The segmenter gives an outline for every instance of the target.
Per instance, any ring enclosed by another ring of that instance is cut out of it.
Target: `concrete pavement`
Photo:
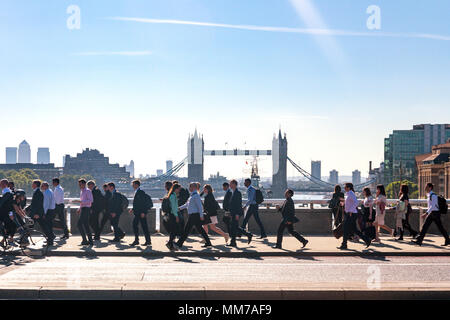
[[[140,246],[132,247],[128,245],[133,242],[134,237],[127,237],[119,244],[111,244],[107,241],[113,237],[109,235],[102,237],[101,241],[96,241],[93,247],[80,246],[81,238],[78,236],[74,236],[67,240],[56,241],[56,246],[49,249],[46,256],[164,256],[195,257],[245,257],[294,256],[412,256],[450,256],[450,246],[444,247],[440,246],[444,241],[441,237],[435,236],[427,237],[421,247],[412,243],[409,237],[399,242],[391,237],[383,236],[381,244],[375,243],[367,250],[362,241],[358,243],[349,242],[347,250],[342,251],[337,248],[342,242],[330,236],[306,236],[309,242],[305,249],[301,249],[301,245],[294,237],[284,237],[283,244],[283,249],[273,249],[277,238],[272,236],[264,240],[254,238],[250,245],[247,244],[247,237],[242,237],[238,242],[238,249],[227,247],[222,237],[211,236],[213,247],[206,249],[201,247],[200,238],[195,235],[187,240],[183,249],[176,252],[170,252],[165,245],[168,240],[167,236],[152,236],[152,246],[148,247]]]
[[[43,299],[245,299],[430,299],[450,299],[450,257],[269,257],[261,258],[173,257],[148,257],[47,257],[35,260],[27,258],[12,257],[4,258],[0,272],[0,298]]]

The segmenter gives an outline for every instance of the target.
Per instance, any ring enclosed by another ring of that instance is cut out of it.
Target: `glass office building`
[[[387,184],[394,181],[406,180],[417,182],[417,168],[415,158],[416,155],[430,153],[432,146],[445,143],[450,137],[450,124],[423,124],[413,126],[413,130],[394,130],[384,142],[384,162],[385,166],[384,173],[384,183]]]

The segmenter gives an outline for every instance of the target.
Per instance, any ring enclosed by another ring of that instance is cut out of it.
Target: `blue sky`
[[[41,146],[50,147],[53,161],[61,165],[63,153],[75,154],[85,147],[98,148],[115,162],[123,164],[134,158],[138,173],[152,173],[169,158],[176,162],[185,156],[187,136],[197,127],[204,135],[207,150],[227,146],[269,149],[273,133],[280,127],[288,134],[290,157],[309,170],[311,160],[322,160],[323,175],[333,168],[347,175],[357,168],[366,173],[369,159],[379,164],[383,159],[383,139],[394,129],[406,129],[417,123],[450,123],[450,25],[448,21],[449,1],[281,0],[216,0],[40,1],[0,0],[0,106],[10,141],[0,140],[0,155],[4,153],[4,147],[17,145],[25,138],[31,143],[33,153]],[[205,175],[219,170],[227,176],[242,176],[246,159],[207,159]],[[381,30],[368,30],[366,7],[377,4],[381,10]],[[71,31],[66,26],[68,5],[80,6],[81,29]],[[259,30],[259,26],[300,29],[325,28],[329,35]],[[134,18],[176,20],[177,24],[163,23],[137,22]],[[266,159],[261,162],[263,176],[271,176],[271,162]],[[232,27],[189,25],[186,21],[228,25]],[[442,36],[441,40],[420,37],[421,34]],[[234,27],[243,25],[258,27],[254,30]]]

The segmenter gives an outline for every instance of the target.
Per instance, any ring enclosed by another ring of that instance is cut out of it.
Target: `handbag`
[[[334,236],[336,239],[340,239],[343,235],[344,231],[343,230],[343,223],[339,223],[332,231]]]
[[[366,236],[372,240],[374,240],[376,237],[376,231],[374,226],[372,225],[365,227],[364,233]]]

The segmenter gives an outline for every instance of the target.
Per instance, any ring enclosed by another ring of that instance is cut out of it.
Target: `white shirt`
[[[6,188],[2,189],[2,195],[6,194],[7,193],[11,193],[11,191],[7,186]]]
[[[356,213],[358,212],[357,209],[359,202],[354,192],[350,190],[350,191],[346,193],[345,200],[345,212],[348,213]]]
[[[59,205],[60,204],[64,204],[64,189],[59,185],[57,185],[54,190],[53,192],[54,200],[55,200],[55,204]]]
[[[439,211],[438,198],[438,197],[435,193],[431,191],[431,192],[427,194],[427,201],[428,207],[427,212],[428,214],[434,211]]]

